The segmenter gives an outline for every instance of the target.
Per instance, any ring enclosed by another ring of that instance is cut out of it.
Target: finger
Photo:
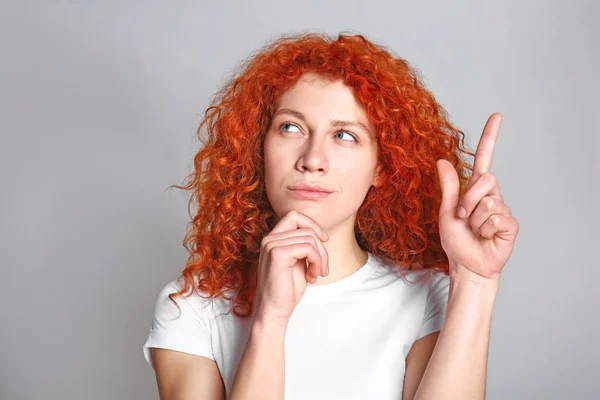
[[[287,213],[275,226],[270,233],[278,233],[295,229],[302,228],[311,228],[318,233],[322,241],[327,241],[328,237],[322,227],[309,217],[294,210]]]
[[[328,275],[329,273],[329,264],[328,253],[325,247],[321,241],[320,240],[316,240],[317,245],[319,253],[320,253],[322,261],[321,264],[320,275],[324,277]]]
[[[312,235],[308,234],[306,235],[297,235],[288,237],[284,237],[274,240],[272,240],[265,245],[264,249],[268,252],[272,251],[276,247],[284,246],[293,244],[302,243],[308,243],[312,244],[314,248],[318,251],[320,256],[320,260],[318,264],[315,268],[317,268],[317,273],[315,277],[322,274],[320,273],[325,269],[324,265],[326,260],[323,258],[323,254],[320,248],[323,245],[319,246],[320,240]],[[310,269],[308,264],[305,262],[305,267]]]
[[[300,261],[304,259],[308,260],[308,265],[304,275],[306,280],[314,281],[318,275],[318,266],[321,261],[320,255],[315,247],[310,242],[304,242],[274,247],[269,253],[270,259],[276,265],[283,265],[292,268]]]
[[[461,199],[459,201],[457,212],[457,216],[463,218],[467,218],[479,204],[484,197],[488,196],[496,197],[496,201],[504,202],[500,192],[499,185],[497,179],[493,173],[485,173],[478,178],[465,192]]]
[[[314,237],[315,245],[321,255],[323,261],[321,267],[319,275],[326,277],[329,273],[329,266],[328,253],[326,249],[315,230],[311,228],[303,228],[299,229],[295,229],[283,232],[271,233],[263,238],[262,246],[263,246],[273,241],[278,241],[282,239],[294,236],[304,236],[309,235]]]
[[[321,241],[327,241],[328,237],[321,226],[309,217],[294,210],[292,210],[285,215],[276,225],[270,233],[279,233],[296,229],[305,228],[310,228],[318,234]],[[326,276],[329,270],[328,255],[322,243],[318,247],[320,248],[320,252],[323,253],[326,259],[325,264],[321,266],[321,270],[318,275]]]
[[[499,198],[490,196],[485,196],[479,203],[475,209],[472,213],[469,219],[469,223],[471,227],[473,232],[477,234],[480,232],[480,227],[489,219],[491,215],[496,214],[502,214],[504,211],[504,204]]]
[[[436,162],[442,194],[442,199],[440,207],[440,215],[444,212],[454,210],[458,202],[459,189],[459,182],[458,175],[452,164],[448,161],[444,159],[441,159]]]
[[[301,264],[301,265],[305,267],[304,272],[306,282],[313,283],[313,284],[318,280],[319,272],[314,266],[314,265],[310,264],[306,258]]]
[[[312,236],[317,239],[320,240],[319,234],[313,229],[309,227],[310,228],[301,228],[280,232],[275,233],[272,231],[266,236],[263,238],[267,243],[271,241],[284,239],[289,237],[296,236],[304,236],[308,235]]]
[[[518,232],[518,222],[514,217],[501,214],[495,214],[490,216],[480,228],[480,235],[485,238],[490,239],[495,237],[504,240],[509,241],[514,240]]]
[[[502,120],[502,114],[498,113],[494,113],[488,118],[481,137],[479,141],[475,155],[473,170],[473,174],[471,180],[476,179],[483,174],[490,171],[493,157],[494,147],[500,128]]]

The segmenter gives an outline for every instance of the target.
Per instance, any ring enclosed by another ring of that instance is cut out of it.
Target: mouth
[[[322,199],[330,195],[331,192],[320,190],[299,189],[295,189],[289,188],[288,191],[292,196],[300,199],[315,200]]]

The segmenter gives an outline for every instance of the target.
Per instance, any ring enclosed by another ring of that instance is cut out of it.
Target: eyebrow
[[[331,126],[335,127],[344,126],[353,126],[358,127],[362,129],[371,135],[373,133],[368,129],[366,125],[360,122],[356,121],[351,121],[337,120],[330,120]],[[305,123],[308,123],[303,113],[293,109],[287,108],[281,108],[274,113],[273,116],[274,117],[279,114],[283,114],[285,113],[290,114],[296,117],[301,120]]]

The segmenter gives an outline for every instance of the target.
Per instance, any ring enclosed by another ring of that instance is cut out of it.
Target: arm
[[[285,335],[289,321],[294,309],[302,297],[309,281],[316,282],[318,276],[327,276],[329,272],[328,255],[322,241],[327,241],[328,237],[316,222],[303,214],[291,210],[279,221],[269,234],[262,239],[258,271],[258,281],[256,293],[256,311],[249,338],[236,371],[230,400],[250,399],[273,400],[283,400],[285,392]]]
[[[229,400],[252,399],[284,399],[284,344],[286,325],[275,323],[266,324],[257,321],[253,324],[250,335],[235,376]],[[167,349],[157,348],[151,348],[151,354],[156,373],[157,384],[161,400],[181,399],[192,400],[223,400],[225,395],[224,385],[215,361],[205,357]]]
[[[285,374],[284,355],[284,341],[287,325],[280,323],[264,323],[257,320],[253,324],[249,338],[235,375],[230,400],[253,399],[284,399],[284,378]]]
[[[252,399],[284,399],[284,342],[286,326],[281,324],[267,324],[255,322],[236,372],[229,400]],[[176,351],[158,348],[153,348],[151,353],[155,367],[158,387],[161,400],[179,399],[200,400],[223,400],[225,396],[225,389],[216,362],[208,358]]]
[[[438,331],[415,341],[408,354],[406,360],[406,370],[404,379],[403,394],[403,400],[413,400],[432,354],[439,336],[440,332]]]
[[[151,355],[155,369],[160,400],[182,399],[195,400],[224,400],[224,389],[222,379],[215,361],[205,357],[185,353],[177,351],[159,348],[151,348]]]
[[[436,161],[442,194],[439,216],[439,224],[441,244],[449,260],[450,286],[446,315],[439,338],[415,397],[416,400],[441,399],[484,399],[486,394],[486,374],[492,313],[502,271],[511,254],[519,228],[519,224],[501,195],[497,179],[490,171],[495,144],[503,115],[494,112],[487,121],[476,151],[472,174],[462,196],[457,172],[449,161],[442,159]]]
[[[492,312],[499,285],[499,280],[474,281],[470,275],[461,268],[456,267],[450,278],[450,289],[447,310],[444,323],[431,357],[414,398],[416,400],[443,399],[457,399],[466,400],[485,399],[487,362]]]

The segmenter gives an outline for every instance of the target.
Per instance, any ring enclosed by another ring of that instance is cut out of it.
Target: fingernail
[[[458,209],[458,216],[462,218],[464,218],[467,214],[466,209],[464,207],[460,206]]]

